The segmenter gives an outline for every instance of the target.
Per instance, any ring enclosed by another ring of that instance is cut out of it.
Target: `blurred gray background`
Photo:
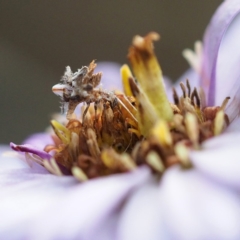
[[[51,1],[47,0],[0,0],[0,109],[1,113],[0,122],[0,143],[7,143],[11,141],[19,143],[31,133],[42,131],[48,126],[51,114],[59,110],[59,100],[51,91],[51,86],[58,82],[68,64],[75,70],[83,65],[87,65],[93,59],[100,61],[114,61],[122,64],[127,62],[126,55],[133,36],[137,34],[144,35],[150,31],[156,31],[161,34],[161,41],[156,44],[155,48],[163,70],[164,74],[175,80],[187,69],[188,65],[181,55],[182,50],[187,47],[192,48],[195,41],[202,38],[204,30],[216,8],[223,1],[219,0],[164,0],[112,1],[104,0],[100,1],[82,0],[76,1],[70,0],[66,1],[60,0]]]

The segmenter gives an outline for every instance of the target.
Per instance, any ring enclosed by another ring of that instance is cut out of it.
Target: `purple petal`
[[[229,132],[240,132],[240,118],[238,117],[234,119],[232,123],[228,127],[228,128],[224,131],[228,133]]]
[[[120,210],[135,191],[135,189],[149,181],[150,173],[149,169],[145,168],[141,168],[131,173],[117,175],[87,182],[83,184],[75,184],[74,179],[70,177],[57,177],[52,175],[46,176],[40,175],[32,177],[31,181],[18,182],[9,189],[0,192],[1,203],[0,208],[0,214],[4,221],[0,221],[0,239],[6,239],[6,235],[12,239],[90,239],[117,239],[116,232],[116,228]],[[25,205],[25,208],[20,207]]]
[[[204,175],[193,170],[189,171],[184,170],[177,166],[168,170],[164,176],[160,184],[160,195],[162,199],[162,203],[161,207],[163,211],[166,229],[169,229],[169,233],[172,239],[182,239],[186,240],[197,239],[240,239],[240,230],[239,226],[240,218],[240,205],[239,196],[227,188],[222,188],[218,185],[206,179]]]
[[[208,97],[208,105],[220,105],[223,100],[230,92],[240,74],[239,67],[239,61],[240,53],[239,49],[240,33],[240,18],[238,15],[240,11],[240,0],[229,0],[223,2],[217,10],[212,19],[206,31],[204,39],[204,45],[203,64],[202,73],[204,77],[202,83],[201,83]]]
[[[128,200],[124,206],[121,210],[120,217],[117,229],[117,233],[118,239],[131,240],[135,239],[142,240],[149,239],[153,240],[164,239],[169,239],[168,230],[164,223],[164,217],[162,207],[162,199],[159,194],[158,183],[155,179],[149,178],[144,185],[141,185]]]
[[[40,158],[49,160],[53,157],[51,155],[44,151],[36,148],[28,144],[21,145],[17,145],[13,143],[10,143],[10,147],[14,150],[16,151],[23,152],[32,153],[38,155]]]
[[[230,127],[233,128],[233,120],[238,120],[235,118],[239,118],[240,114],[240,76],[232,88],[231,92],[230,92],[229,96],[233,97],[232,98],[225,111],[228,116],[229,119],[231,123]],[[235,124],[234,126],[236,126]],[[236,121],[235,122],[236,124]]]
[[[240,133],[225,133],[225,134],[207,141],[202,145],[203,149],[200,151],[195,151],[191,152],[190,157],[193,163],[195,168],[205,175],[206,175],[206,178],[209,178],[209,181],[214,181],[219,183],[223,185],[231,188],[240,191],[240,164],[239,151]]]

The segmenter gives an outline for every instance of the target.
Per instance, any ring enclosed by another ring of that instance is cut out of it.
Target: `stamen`
[[[44,159],[43,160],[43,166],[51,173],[57,176],[62,176],[63,174],[60,169],[56,163],[55,159],[50,159],[49,161]]]
[[[189,112],[187,112],[185,118],[185,122],[187,133],[189,138],[192,142],[194,146],[194,148],[198,148],[199,132],[197,119],[195,115]]]
[[[230,97],[226,97],[223,102],[220,108],[222,108],[220,109],[224,111],[230,99]]]
[[[188,91],[188,96],[190,99],[191,93],[191,87],[188,79],[187,78],[186,83]]]
[[[168,127],[165,121],[163,120],[159,120],[155,126],[153,128],[151,132],[151,135],[157,138],[157,139],[162,146],[168,146],[172,145],[172,138]]]
[[[73,166],[71,170],[74,177],[81,182],[87,181],[88,179],[87,175],[84,173],[82,169],[76,166]]]
[[[55,175],[60,176],[64,175],[63,174],[56,162],[54,158],[52,158],[51,157],[50,162],[52,166],[53,171],[54,169]]]
[[[123,171],[127,171],[132,170],[136,168],[136,165],[131,158],[129,154],[125,153],[120,154],[116,153],[113,149],[105,149],[107,150],[103,150],[101,155],[103,163],[109,168],[116,171],[119,170],[125,172]]]
[[[131,72],[128,66],[129,65],[124,64],[121,68],[120,70],[122,79],[123,86],[125,95],[127,96],[131,96],[133,95],[131,91],[130,85],[129,84],[129,80],[130,78],[133,79],[132,73]]]
[[[96,134],[94,130],[90,128],[88,128],[87,131],[87,136],[88,138],[87,143],[89,150],[89,151],[91,155],[92,156],[96,159],[99,159],[99,157],[101,153],[101,152],[98,145],[97,140]]]
[[[178,107],[179,103],[179,97],[177,93],[175,88],[172,88],[173,93],[173,97],[175,105],[177,105]]]
[[[187,168],[191,166],[191,162],[189,160],[189,150],[183,142],[180,142],[175,145],[174,150],[177,156],[181,162],[181,163],[184,167],[188,167]]]
[[[221,134],[222,131],[224,127],[224,123],[225,121],[224,117],[224,113],[221,109],[220,111],[218,111],[214,120],[214,135],[216,136],[220,134]]]
[[[198,92],[195,86],[194,90],[191,95],[191,101],[196,104],[196,105],[199,109],[201,107],[200,96],[199,98]],[[195,98],[195,102],[194,100]]]
[[[162,173],[165,169],[164,164],[163,166],[163,162],[160,156],[154,151],[150,151],[146,157],[146,162],[156,171],[160,173]]]
[[[183,94],[183,96],[185,99],[187,95],[186,94],[186,89],[185,85],[181,82],[180,81],[180,86],[182,90]]]

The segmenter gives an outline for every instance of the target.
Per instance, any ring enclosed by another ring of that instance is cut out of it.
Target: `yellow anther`
[[[165,120],[159,120],[156,124],[151,131],[151,135],[155,137],[160,143],[160,144],[164,146],[168,146],[172,145],[172,139],[171,134],[169,130],[169,128]]]
[[[131,96],[133,95],[131,91],[131,89],[129,83],[129,78],[130,78],[134,79],[133,78],[131,71],[128,65],[126,64],[124,64],[121,68],[120,70],[121,72],[122,81],[125,95],[127,96]]]
[[[104,164],[109,168],[113,170],[132,170],[136,168],[136,165],[132,159],[129,154],[125,153],[120,154],[116,153],[113,149],[107,149],[102,151],[101,158]]]
[[[71,170],[74,177],[81,182],[88,180],[88,178],[86,174],[84,173],[82,169],[76,166],[73,166]]]
[[[175,153],[181,162],[181,164],[185,167],[190,167],[191,165],[191,164],[189,160],[189,150],[185,145],[184,143],[181,142],[177,143],[174,147],[174,149]]]
[[[214,135],[218,135],[222,133],[224,126],[224,121],[225,123],[224,116],[224,112],[221,110],[217,112],[216,115],[215,119],[214,120]]]
[[[146,157],[146,161],[152,168],[158,172],[162,173],[165,169],[165,168],[162,161],[161,157],[154,151],[150,151]]]
[[[51,124],[53,128],[55,133],[64,144],[69,144],[71,139],[71,134],[69,130],[64,126],[58,122],[54,120],[53,121],[52,119]]]

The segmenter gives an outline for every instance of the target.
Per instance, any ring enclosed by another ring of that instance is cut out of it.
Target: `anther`
[[[74,177],[81,182],[88,180],[88,178],[86,174],[84,173],[82,169],[76,166],[74,166],[71,170]]]
[[[163,161],[158,153],[154,151],[150,151],[147,155],[146,158],[146,162],[156,171],[160,173],[162,173],[165,169],[163,162]]]
[[[182,165],[182,166],[187,168],[191,166],[191,162],[189,160],[189,151],[187,147],[186,147],[184,143],[180,142],[176,144],[174,148],[175,153],[179,159]]]
[[[226,107],[230,99],[230,97],[226,97],[223,102],[220,108],[223,110],[225,110]]]
[[[224,117],[224,113],[221,109],[220,111],[218,111],[214,120],[214,134],[215,136],[221,134],[222,130],[223,132],[224,125],[224,121],[225,121]]]
[[[191,102],[196,104],[197,107],[200,108],[201,104],[199,95],[197,91],[196,87],[195,87],[191,95]],[[195,98],[195,103],[194,101]]]
[[[183,93],[183,97],[186,98],[186,87],[185,86],[181,81],[180,86],[181,88]]]
[[[187,112],[185,118],[185,124],[187,133],[189,138],[192,142],[194,144],[194,148],[197,148],[198,146],[199,134],[199,130],[198,126],[197,117],[193,114],[189,112]]]
[[[188,96],[190,99],[191,93],[191,87],[188,79],[187,78],[186,83],[188,91]]]
[[[177,93],[175,88],[172,88],[173,93],[173,97],[175,105],[177,105],[178,107],[179,103],[179,97]]]

